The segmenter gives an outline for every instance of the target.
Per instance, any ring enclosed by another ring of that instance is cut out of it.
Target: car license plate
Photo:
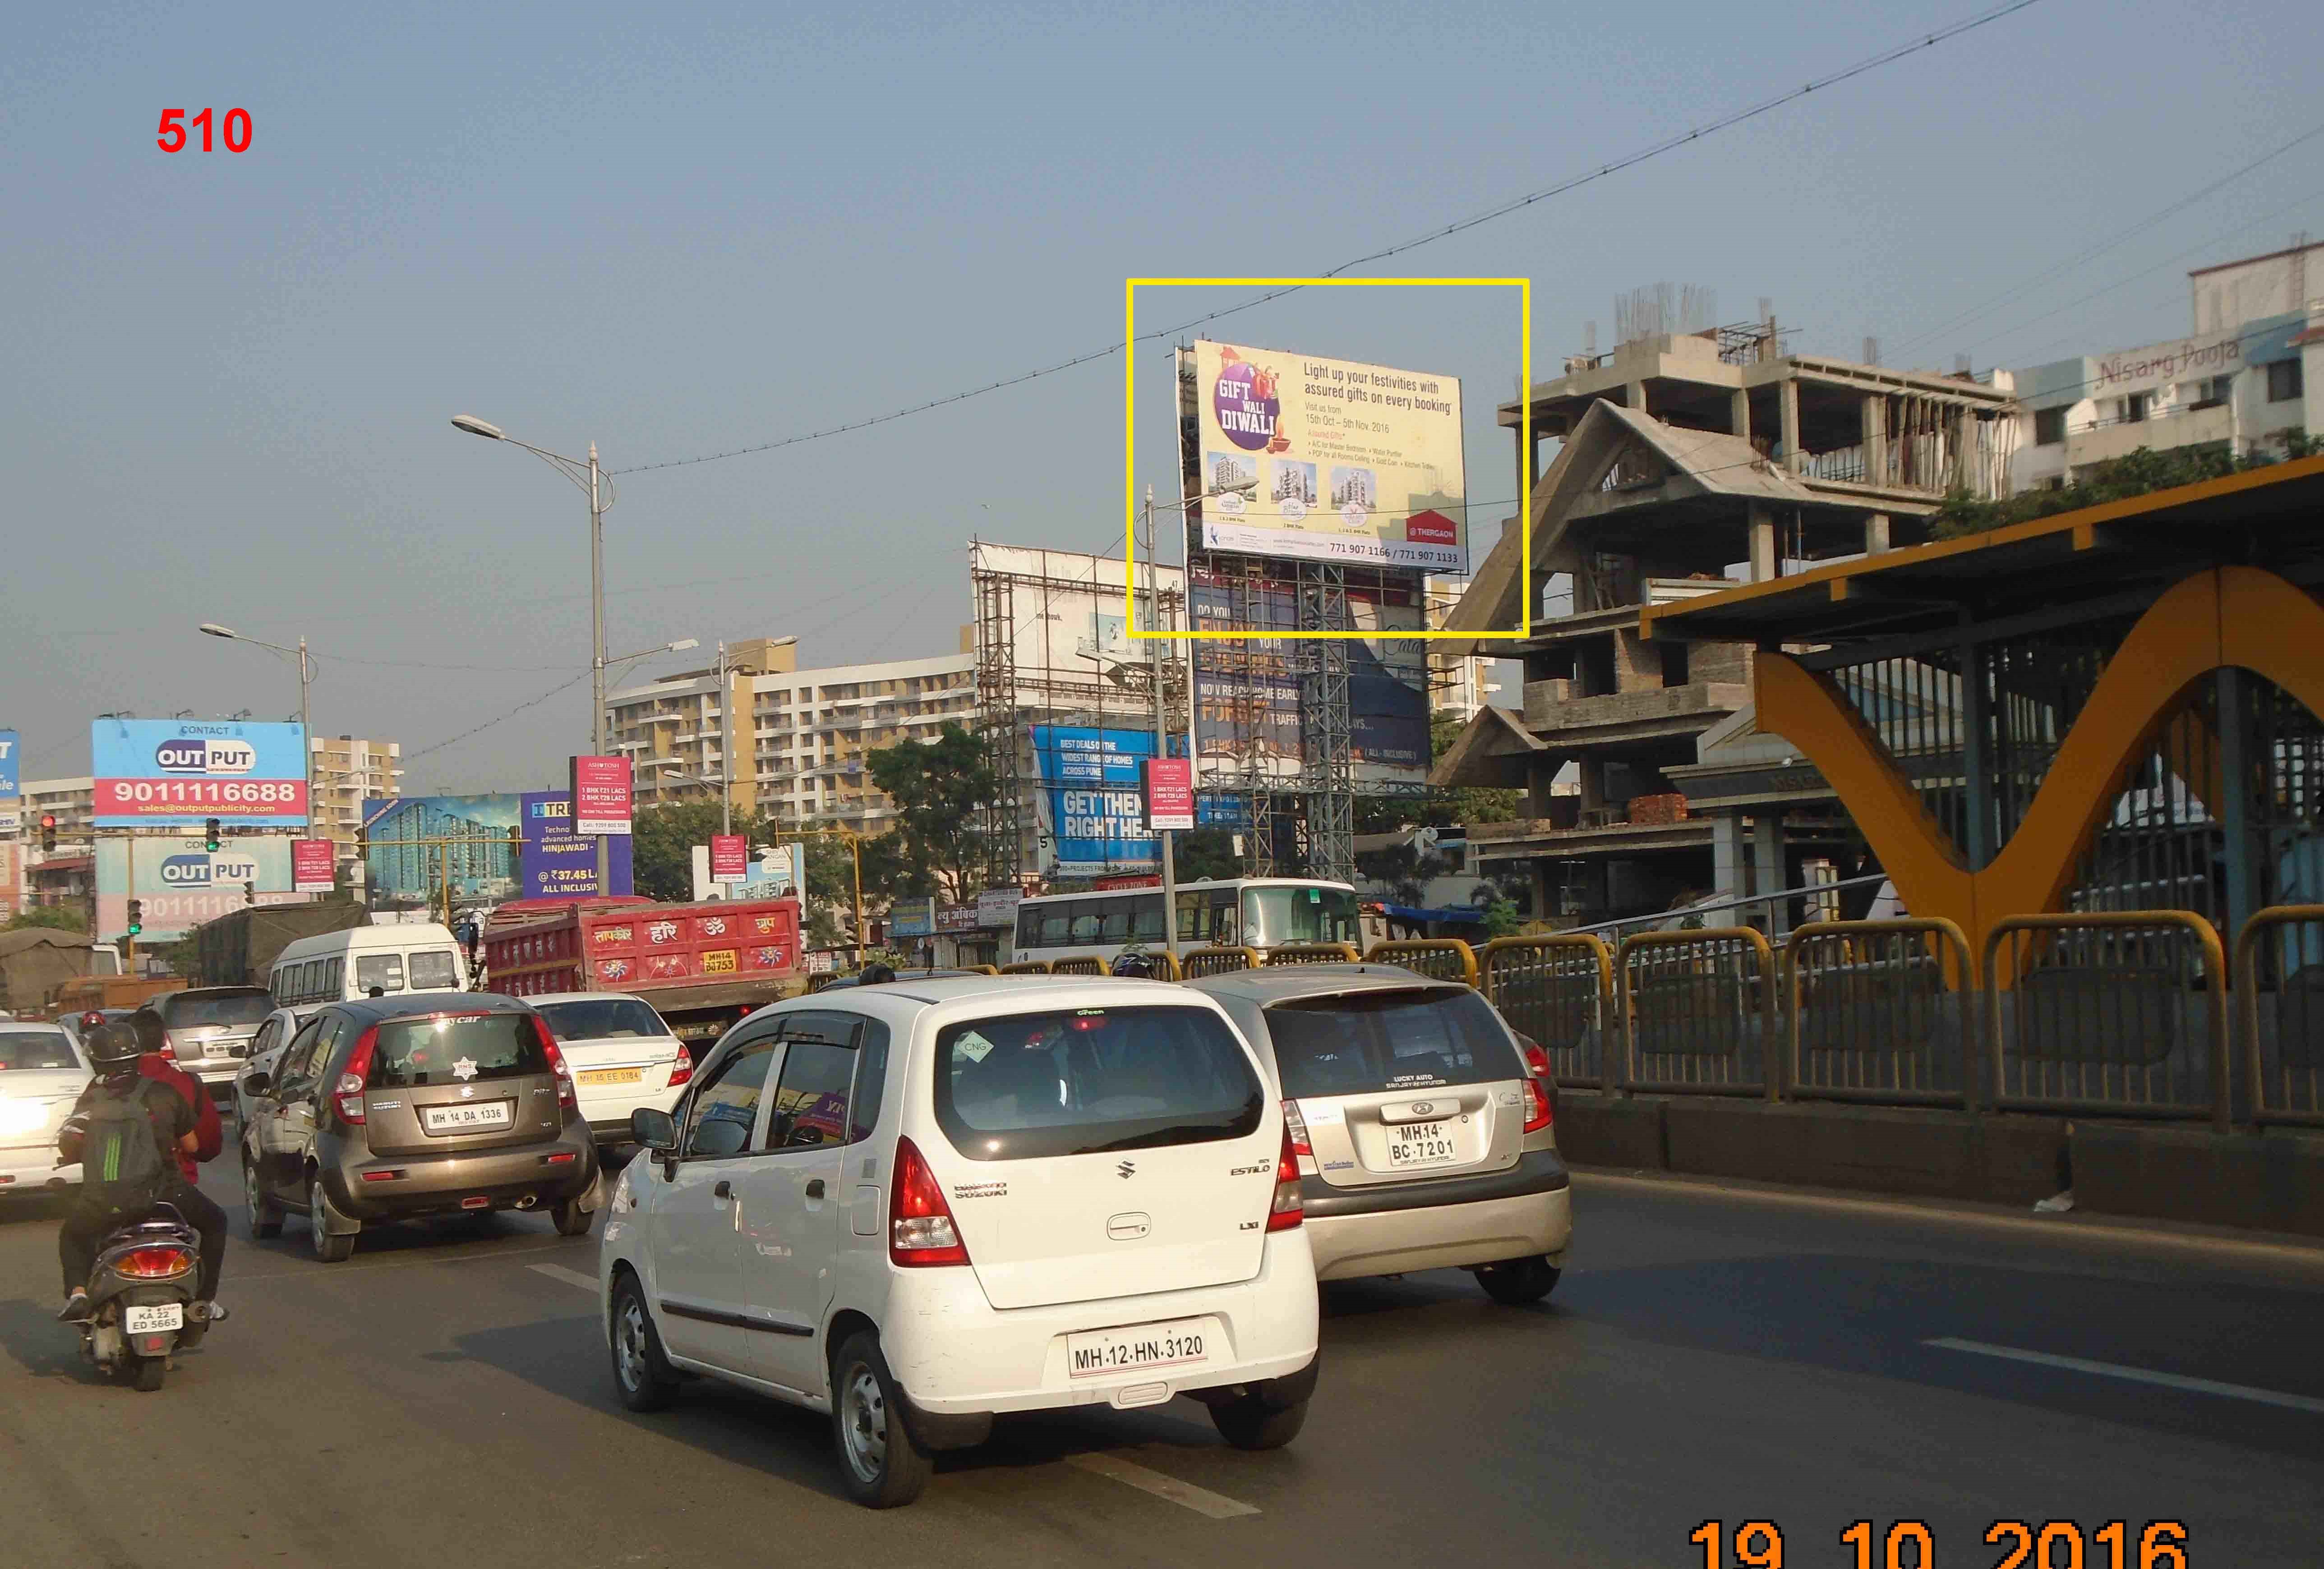
[[[421,1108],[424,1129],[429,1133],[459,1133],[511,1127],[513,1121],[512,1105],[505,1100],[478,1103],[426,1106]]]
[[[598,1086],[638,1083],[641,1081],[642,1070],[638,1069],[608,1069],[580,1071],[576,1077],[578,1084],[584,1086]]]
[[[1393,1170],[1452,1163],[1458,1159],[1449,1121],[1430,1122],[1387,1125],[1388,1166]]]
[[[124,1332],[134,1335],[179,1330],[183,1326],[183,1308],[181,1304],[171,1304],[127,1307],[124,1311]]]
[[[1198,1364],[1210,1361],[1212,1332],[1208,1320],[1194,1318],[1068,1335],[1067,1346],[1070,1377],[1078,1380],[1166,1367]]]

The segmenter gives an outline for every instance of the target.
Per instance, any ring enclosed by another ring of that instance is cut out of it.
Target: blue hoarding
[[[213,817],[241,827],[305,827],[308,821],[306,734],[300,723],[100,718],[91,724],[94,821],[99,828],[197,824]]]
[[[596,885],[596,840],[572,834],[570,792],[535,792],[521,796],[524,840],[519,867],[520,897],[537,898],[595,896],[600,892]],[[627,895],[632,892],[632,835],[608,835],[607,873],[613,895]]]
[[[519,898],[569,898],[595,895],[595,841],[570,833],[570,794],[559,792],[370,799],[365,802],[366,872],[373,900],[383,904],[422,904],[440,896],[446,853],[449,852],[456,900],[495,904]],[[607,868],[613,895],[628,895],[632,889],[631,848],[628,836],[611,836]],[[512,828],[521,832],[521,845],[511,845]]]
[[[19,734],[14,729],[0,729],[0,806],[12,806],[20,795]]]
[[[1052,861],[1050,875],[1070,876],[1156,869],[1159,864],[1158,843],[1145,826],[1139,768],[1154,751],[1154,737],[1148,731],[1038,725],[1031,731],[1040,784],[1038,798],[1044,851]]]

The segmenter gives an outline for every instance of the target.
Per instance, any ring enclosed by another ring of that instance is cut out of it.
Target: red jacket
[[[140,1076],[173,1086],[195,1110],[198,1149],[191,1156],[181,1150],[173,1151],[186,1182],[190,1185],[198,1181],[197,1163],[213,1160],[222,1150],[222,1127],[216,1104],[199,1081],[178,1068],[170,1058],[158,1053],[146,1053],[138,1060]]]

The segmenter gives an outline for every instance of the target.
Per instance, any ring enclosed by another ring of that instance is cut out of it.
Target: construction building
[[[2017,416],[2006,379],[1904,371],[1790,352],[1764,307],[1759,322],[1667,333],[1668,310],[1636,311],[1648,328],[1605,354],[1583,353],[1529,394],[1532,444],[1517,450],[1532,481],[1531,577],[1520,571],[1520,534],[1508,527],[1447,621],[1456,630],[1514,629],[1529,610],[1532,636],[1517,642],[1447,646],[1451,654],[1489,652],[1523,661],[1523,711],[1482,707],[1429,777],[1432,784],[1520,787],[1528,793],[1528,817],[1471,829],[1480,870],[1522,865],[1531,875],[1535,916],[1566,925],[1662,910],[1688,898],[1794,885],[1811,863],[1847,859],[1854,836],[1821,780],[1755,739],[1748,646],[1640,640],[1639,610],[1925,538],[1928,518],[1953,486],[1982,498],[2006,492]],[[1521,430],[1525,407],[1512,401],[1499,411],[1502,426]],[[1542,443],[1558,443],[1554,462],[1540,466]]]
[[[336,861],[356,864],[355,841],[366,799],[391,799],[401,796],[401,744],[392,740],[363,739],[344,735],[335,738],[309,738],[312,779],[310,812],[312,835],[334,840]]]

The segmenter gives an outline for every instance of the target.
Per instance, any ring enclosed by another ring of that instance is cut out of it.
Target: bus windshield
[[[1289,943],[1333,942],[1360,943],[1358,906],[1354,895],[1348,890],[1316,886],[1260,886],[1242,890],[1244,943],[1266,949]]]

